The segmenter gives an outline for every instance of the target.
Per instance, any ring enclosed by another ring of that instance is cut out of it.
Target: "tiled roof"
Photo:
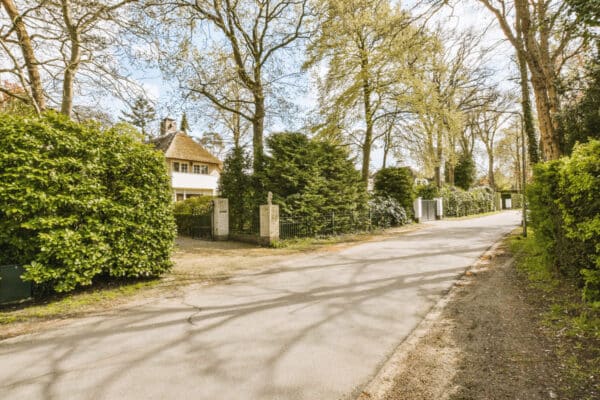
[[[179,131],[180,132],[173,132],[151,140],[151,141],[157,148],[165,153],[165,157],[170,158],[193,161],[217,164],[222,168],[222,162],[205,149],[202,145],[198,143],[189,136],[183,132]]]

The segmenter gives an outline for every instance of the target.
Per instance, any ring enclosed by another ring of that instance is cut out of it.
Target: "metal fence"
[[[388,214],[384,213],[369,211],[364,212],[332,213],[321,214],[316,216],[290,215],[280,214],[280,220],[279,233],[280,239],[285,239],[305,237],[322,237],[348,233],[363,232],[379,228],[386,228],[392,226],[392,219]]]
[[[212,214],[212,209],[209,213],[200,215],[192,214],[175,214],[175,218],[177,229],[179,235],[191,237],[197,239],[205,239],[212,240],[212,234],[213,230],[212,227],[213,223]]]

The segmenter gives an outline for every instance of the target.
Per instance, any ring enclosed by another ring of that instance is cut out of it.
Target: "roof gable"
[[[205,149],[202,145],[198,143],[189,136],[183,132],[179,131],[168,134],[152,140],[157,149],[161,150],[165,153],[165,157],[170,158],[209,163],[216,164],[222,167],[222,162]]]

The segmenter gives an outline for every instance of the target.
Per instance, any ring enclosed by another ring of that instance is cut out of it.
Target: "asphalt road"
[[[457,277],[491,245],[521,222],[517,212],[505,212],[476,219],[431,222],[423,229],[382,241],[365,243],[338,252],[309,254],[291,258],[284,263],[265,267],[264,271],[241,275],[225,284],[188,290],[183,298],[164,299],[114,315],[88,318],[50,332],[0,341],[0,399],[237,399],[322,399],[343,399],[355,397],[396,348],[451,286]]]

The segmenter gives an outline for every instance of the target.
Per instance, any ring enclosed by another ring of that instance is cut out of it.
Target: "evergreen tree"
[[[135,101],[130,107],[130,112],[122,111],[121,120],[139,128],[141,132],[144,136],[151,136],[148,131],[149,124],[156,119],[156,115],[155,108],[147,98],[143,96],[138,96]]]
[[[375,176],[374,185],[375,193],[380,196],[388,196],[393,198],[398,201],[407,212],[411,212],[414,195],[413,185],[414,177],[412,171],[407,167],[390,167],[379,170]]]
[[[190,128],[187,117],[186,113],[184,111],[180,124],[180,131],[182,131],[187,134]]]
[[[265,191],[271,191],[274,196],[274,201],[282,206],[282,212],[314,216],[331,213],[344,213],[364,208],[366,204],[366,197],[362,186],[360,173],[355,169],[353,161],[348,158],[348,154],[344,149],[329,143],[310,139],[301,133],[286,133],[272,134],[267,140],[271,155],[265,158],[265,179],[261,180],[266,183]]]
[[[455,182],[455,186],[459,187],[465,190],[469,190],[473,184],[475,180],[476,169],[475,164],[471,156],[467,154],[461,154],[458,163],[455,168],[454,175]]]
[[[249,173],[251,161],[243,148],[236,145],[227,156],[223,165],[223,170],[220,176],[219,185],[219,190],[220,196],[229,199],[229,211],[231,218],[235,225],[230,228],[234,231],[243,231],[245,227],[250,227],[252,222],[254,189],[252,184],[253,180]]]

